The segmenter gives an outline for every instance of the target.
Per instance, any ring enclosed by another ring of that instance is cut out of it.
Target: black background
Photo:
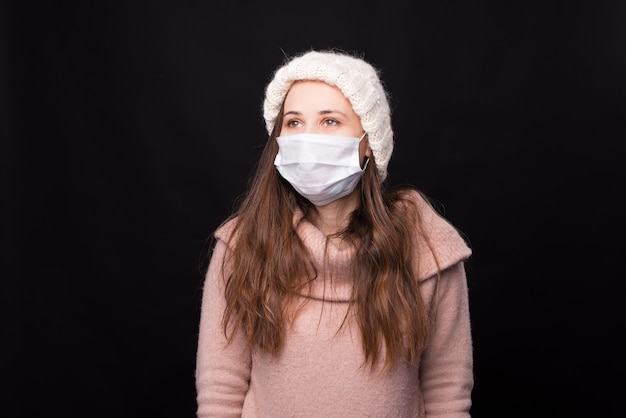
[[[621,417],[624,386],[622,222],[624,182],[620,144],[626,139],[626,7],[624,2],[510,1],[435,2],[395,1],[302,3],[201,1],[151,2],[6,2],[1,5],[0,61],[3,214],[2,219],[3,261],[2,323],[3,417],[194,417],[195,410],[194,368],[200,296],[208,237],[243,191],[266,137],[261,112],[264,87],[283,58],[306,49],[334,47],[360,53],[381,70],[391,97],[396,145],[389,167],[389,184],[413,183],[439,202],[446,216],[467,236],[474,251],[468,270],[475,350],[474,417]]]

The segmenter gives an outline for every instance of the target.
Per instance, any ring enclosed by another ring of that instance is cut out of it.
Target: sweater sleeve
[[[434,287],[437,281],[435,276],[421,284],[430,287],[436,299],[430,338],[421,359],[420,374],[421,386],[427,417],[439,417],[454,418],[469,417],[473,384],[473,359],[467,281],[463,262],[458,262],[443,271],[439,283],[439,287],[435,292]]]
[[[197,417],[240,417],[245,396],[248,390],[250,377],[251,357],[245,337],[241,331],[236,334],[234,339],[229,345],[223,331],[222,318],[226,304],[224,296],[224,275],[222,271],[222,262],[228,249],[224,242],[218,238],[207,272],[204,284],[201,308],[195,375],[197,398]]]

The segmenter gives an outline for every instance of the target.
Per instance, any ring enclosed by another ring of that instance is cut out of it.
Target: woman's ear
[[[364,157],[371,158],[372,154],[372,152],[371,148],[369,144],[368,136],[365,132],[363,136],[361,139],[359,146],[359,152],[362,157]]]
[[[359,152],[361,156],[361,168],[364,169],[372,156],[372,151],[367,140],[366,136],[362,142],[361,142],[360,146],[360,150]]]
[[[367,139],[367,134],[363,134],[361,138],[361,142],[359,142],[359,158],[361,161],[361,168],[364,168],[367,161],[371,158],[372,158],[372,148],[370,148],[370,144],[368,140]]]

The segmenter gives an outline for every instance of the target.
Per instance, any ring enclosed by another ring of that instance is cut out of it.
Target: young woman
[[[389,102],[376,69],[358,57],[332,51],[309,51],[287,61],[276,73],[266,89],[263,111],[269,137],[248,191],[235,213],[219,227],[205,281],[198,341],[196,380],[198,417],[234,416],[261,417],[382,417],[469,416],[473,384],[472,345],[464,262],[472,253],[455,228],[433,210],[421,193],[411,188],[388,190],[384,184],[393,147]]]

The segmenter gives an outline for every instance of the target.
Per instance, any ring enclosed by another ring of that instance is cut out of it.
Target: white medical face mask
[[[349,194],[354,190],[366,168],[361,169],[359,158],[359,144],[365,133],[360,138],[304,133],[304,134],[277,137],[279,148],[274,164],[279,172],[301,195],[309,200],[316,206],[322,206]]]

